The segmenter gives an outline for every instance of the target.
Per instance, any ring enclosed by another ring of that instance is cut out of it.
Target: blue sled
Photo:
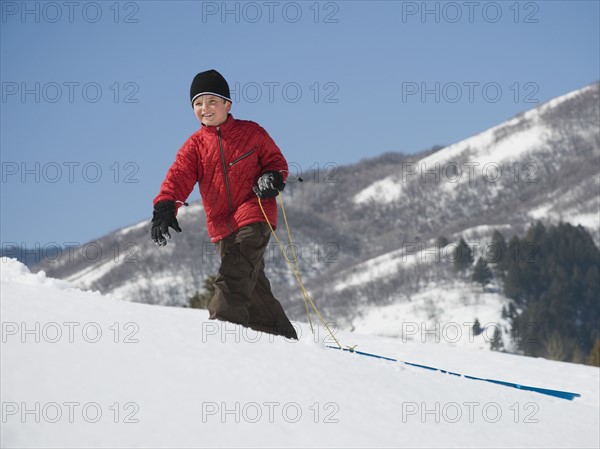
[[[483,381],[518,389],[522,390],[531,391],[567,400],[572,400],[577,397],[581,397],[581,395],[577,393],[542,388],[522,385],[510,382],[476,377],[453,372],[433,367],[399,360],[392,358],[356,350],[349,348],[341,348],[334,346],[326,346],[327,348],[340,350],[360,355],[389,361],[402,363],[407,365],[452,375],[466,378],[467,379]]]

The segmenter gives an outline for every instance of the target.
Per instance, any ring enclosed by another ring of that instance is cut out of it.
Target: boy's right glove
[[[279,192],[284,190],[285,186],[283,175],[278,171],[267,171],[258,179],[257,184],[257,188],[254,189],[255,193],[262,199],[276,197],[279,193]]]
[[[176,206],[174,201],[165,200],[157,203],[154,207],[152,222],[151,235],[152,239],[156,245],[163,246],[167,244],[167,239],[171,238],[168,228],[172,227],[177,233],[182,231],[178,224],[176,217]]]

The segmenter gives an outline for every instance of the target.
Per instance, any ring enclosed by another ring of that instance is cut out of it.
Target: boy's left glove
[[[283,175],[278,171],[267,171],[258,179],[257,183],[257,187],[254,188],[255,193],[261,198],[271,198],[277,196],[279,192],[284,190],[285,186]]]

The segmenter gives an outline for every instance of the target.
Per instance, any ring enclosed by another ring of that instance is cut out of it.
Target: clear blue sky
[[[379,2],[375,1],[305,2],[194,2],[190,1],[84,2],[2,2],[1,53],[1,239],[3,244],[14,242],[29,246],[73,242],[83,243],[151,216],[152,201],[180,145],[199,127],[189,104],[189,85],[195,73],[216,67],[228,80],[235,93],[232,113],[238,118],[255,120],[268,130],[290,162],[302,168],[351,163],[389,151],[412,153],[440,144],[450,144],[488,128],[549,99],[599,80],[599,1],[480,2]],[[196,190],[190,199],[200,198]]]

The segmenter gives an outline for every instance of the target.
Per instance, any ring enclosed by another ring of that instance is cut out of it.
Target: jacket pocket
[[[235,159],[233,161],[229,162],[228,166],[230,167],[241,161],[246,158],[253,154],[254,150],[255,152],[255,146],[254,148]]]

